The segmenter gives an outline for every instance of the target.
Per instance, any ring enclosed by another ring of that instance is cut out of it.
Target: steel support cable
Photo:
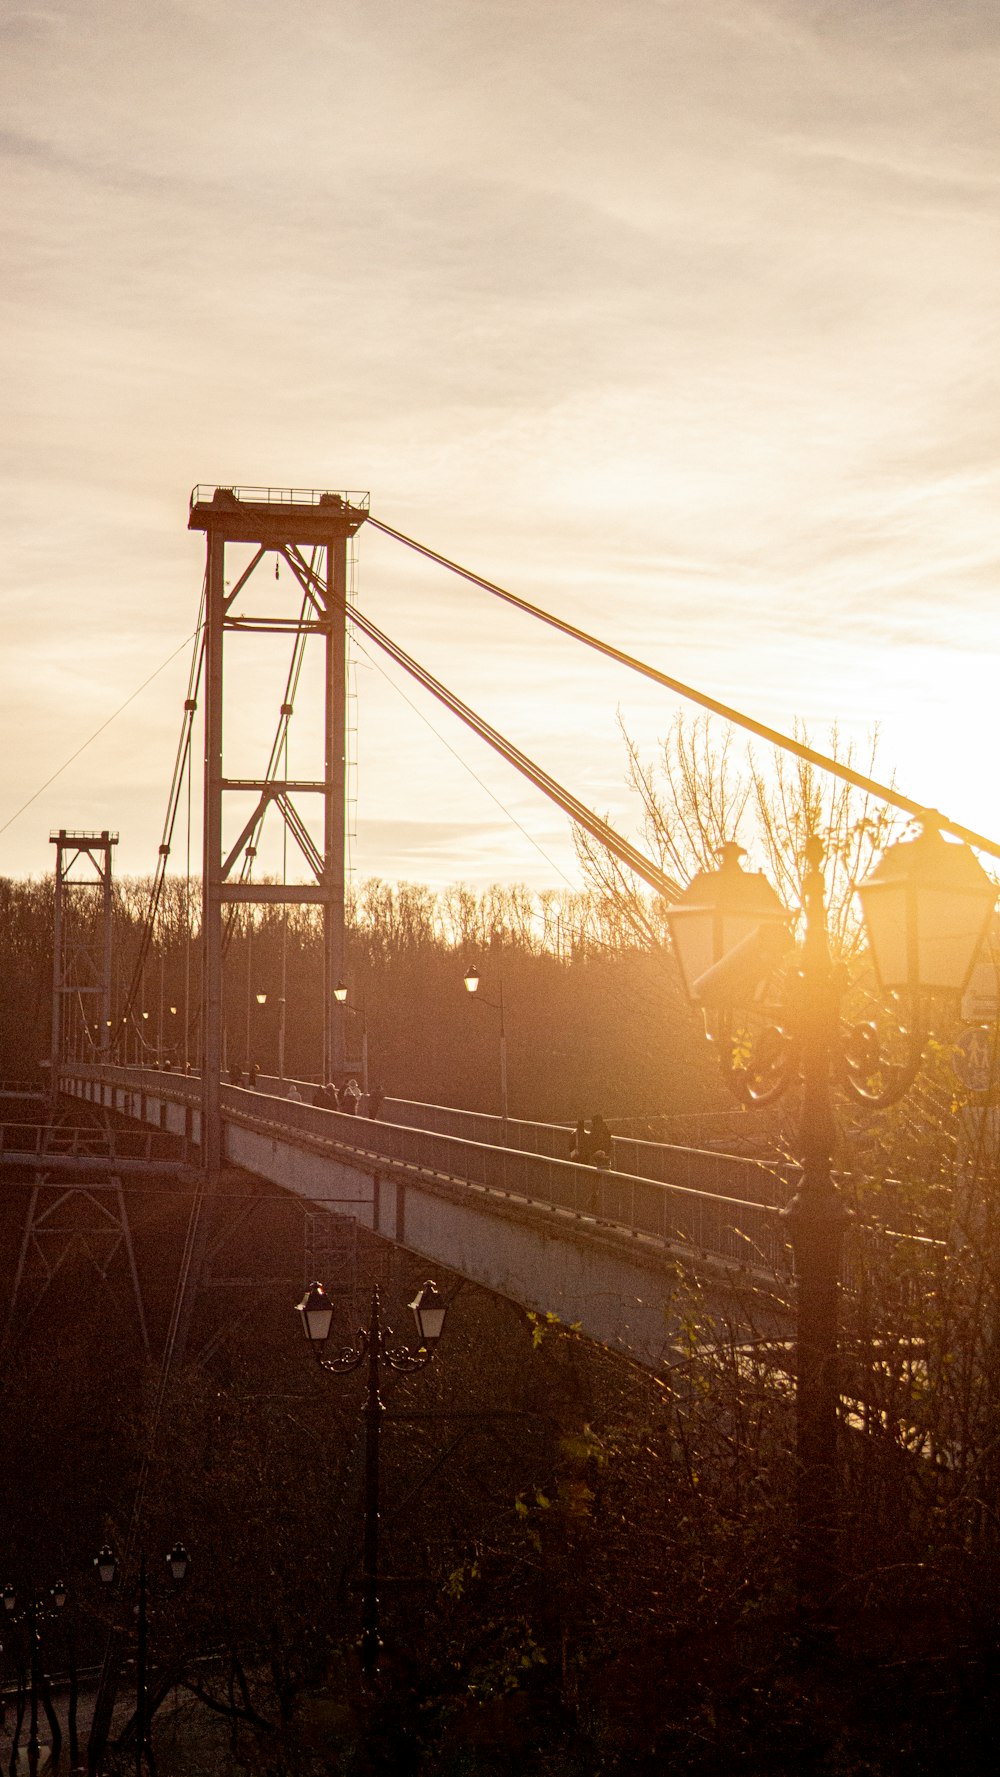
[[[382,632],[357,609],[353,610],[346,606],[348,617],[368,638],[523,775],[661,896],[668,900],[676,900],[681,890],[677,882],[496,730]],[[313,575],[293,546],[289,557],[300,576],[309,576],[322,586],[319,576]]]
[[[207,1181],[203,1175],[195,1188],[177,1280],[155,1397],[149,1445],[143,1464],[140,1487],[144,1489],[157,1426],[164,1402],[186,1300],[191,1284],[191,1275],[199,1225],[205,1210]],[[293,703],[301,674],[307,633],[300,629],[296,636],[286,682],[285,697],[267,768],[267,782],[273,781],[284,752],[287,776],[287,755],[289,715],[285,713]],[[249,847],[243,862],[244,881],[252,869],[253,854]],[[190,797],[189,793],[188,873],[190,878]],[[302,613],[304,619],[306,603],[312,600],[312,591],[306,589]],[[226,934],[227,945],[232,929],[231,924]],[[255,847],[258,823],[252,842]],[[190,755],[188,780],[190,786]]]
[[[125,1016],[130,1016],[141,987],[141,978],[153,939],[156,920],[163,892],[176,819],[183,791],[185,770],[190,750],[199,686],[204,659],[207,571],[203,581],[188,678],[187,693],[157,860],[146,916],[140,940],[139,954],[126,999]]]
[[[917,819],[931,819],[935,826],[992,856],[1000,858],[1000,841],[982,834],[901,793],[895,786],[883,784],[845,764],[666,674],[597,637],[445,557],[369,514],[367,525],[400,542],[412,550],[542,622],[765,741],[842,780]]]

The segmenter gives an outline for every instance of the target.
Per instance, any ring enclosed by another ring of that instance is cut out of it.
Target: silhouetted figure
[[[229,1069],[229,1083],[234,1086],[240,1086],[242,1083],[242,1071],[238,1065],[234,1062]]]
[[[347,1114],[357,1114],[361,1093],[356,1079],[351,1077],[347,1082],[340,1095],[340,1109]]]
[[[255,1061],[251,1061],[248,1071],[248,1084],[251,1090],[256,1088],[259,1070],[258,1065]]]
[[[287,1100],[298,1103],[301,1102],[301,1096],[294,1080],[289,1083],[287,1095]]]
[[[384,1094],[380,1089],[376,1088],[369,1093],[367,1115],[369,1119],[377,1119],[384,1104]]]
[[[590,1140],[585,1125],[584,1118],[579,1118],[576,1124],[571,1146],[570,1159],[579,1163],[585,1163],[589,1160],[590,1152]]]
[[[589,1137],[590,1146],[589,1163],[596,1166],[608,1166],[611,1160],[612,1148],[611,1134],[603,1118],[599,1114],[591,1117]]]

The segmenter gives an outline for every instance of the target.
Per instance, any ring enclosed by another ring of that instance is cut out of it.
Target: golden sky
[[[880,776],[979,828],[1000,834],[994,715],[997,656],[997,376],[1000,11],[986,0],[307,0],[8,1],[0,17],[2,618],[0,827],[192,630],[204,544],[185,529],[193,482],[370,488],[373,512],[412,535],[763,720],[860,736],[881,725]],[[361,533],[359,595],[374,619],[578,794],[634,831],[615,712],[649,749],[671,723],[672,701]],[[576,876],[565,820],[409,688],[445,741],[360,659],[356,871],[434,881],[515,878],[553,886]],[[153,868],[185,687],[184,654],[0,837],[0,873],[37,874],[51,867],[50,827],[118,827],[120,870]],[[232,732],[267,751],[277,705],[236,709]]]

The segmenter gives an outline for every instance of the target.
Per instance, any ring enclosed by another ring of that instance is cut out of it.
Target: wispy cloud
[[[456,0],[221,3],[91,0],[91,5],[14,5],[0,24],[0,166],[5,212],[0,308],[6,422],[0,442],[0,606],[7,631],[7,756],[29,792],[105,700],[113,708],[192,621],[202,564],[184,525],[188,486],[211,477],[371,487],[376,510],[459,558],[765,716],[882,723],[900,773],[928,770],[929,737],[911,723],[915,678],[935,672],[962,704],[963,736],[935,735],[958,783],[968,753],[985,749],[987,714],[955,688],[1000,649],[995,524],[997,86],[1000,16],[987,0],[731,0],[706,8],[675,0],[469,6]],[[362,593],[374,616],[555,770],[609,798],[620,767],[613,716],[624,686],[370,539],[361,538]],[[122,797],[123,861],[153,857],[180,687],[156,687],[117,759],[65,782],[0,867],[43,867],[46,821],[86,820],[88,799]],[[412,867],[420,841],[384,811],[398,791],[398,760],[365,721],[402,722],[362,684],[363,791],[381,811],[362,843],[375,868]],[[480,833],[449,766],[420,753],[431,823],[435,785],[486,873],[494,828]],[[651,737],[670,711],[638,699],[633,719]]]

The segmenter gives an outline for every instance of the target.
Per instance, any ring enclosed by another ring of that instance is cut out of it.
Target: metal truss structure
[[[61,829],[49,836],[56,849],[54,892],[54,935],[50,1089],[56,1094],[59,1063],[72,1057],[85,1059],[110,1046],[111,1033],[112,854],[119,837],[115,831],[83,832]]]
[[[115,1288],[112,1272],[124,1260],[144,1354],[150,1356],[148,1329],[123,1180],[125,1173],[163,1174],[175,1161],[152,1159],[150,1135],[116,1137],[102,1113],[95,1125],[84,1127],[56,1122],[43,1126],[15,1126],[4,1131],[3,1163],[22,1169],[32,1166],[30,1193],[6,1321],[4,1351],[14,1345],[69,1262],[81,1259],[92,1268],[103,1286]],[[119,1141],[128,1151],[119,1154]]]
[[[222,975],[224,906],[242,903],[312,903],[322,907],[324,934],[323,1005],[323,1074],[332,1078],[344,1063],[344,1019],[333,995],[344,970],[345,842],[347,775],[347,630],[348,542],[368,516],[368,494],[312,490],[196,486],[191,497],[188,527],[206,533],[205,742],[203,869],[202,1156],[208,1178],[217,1176],[222,1162],[220,1080],[223,1061]],[[321,778],[227,777],[223,761],[225,638],[237,634],[318,636],[324,651],[324,766]],[[270,555],[291,563],[302,549],[325,555],[325,575],[308,586],[298,618],[245,610],[247,587],[267,586],[267,576],[253,576]],[[235,876],[238,862],[254,849],[261,824],[272,805],[279,812],[313,880],[295,884],[257,883]],[[234,842],[224,849],[224,804],[229,797],[254,795],[255,808]],[[226,574],[227,548],[250,544],[254,554],[229,587]],[[301,809],[310,798],[320,799],[322,838],[317,844]]]

